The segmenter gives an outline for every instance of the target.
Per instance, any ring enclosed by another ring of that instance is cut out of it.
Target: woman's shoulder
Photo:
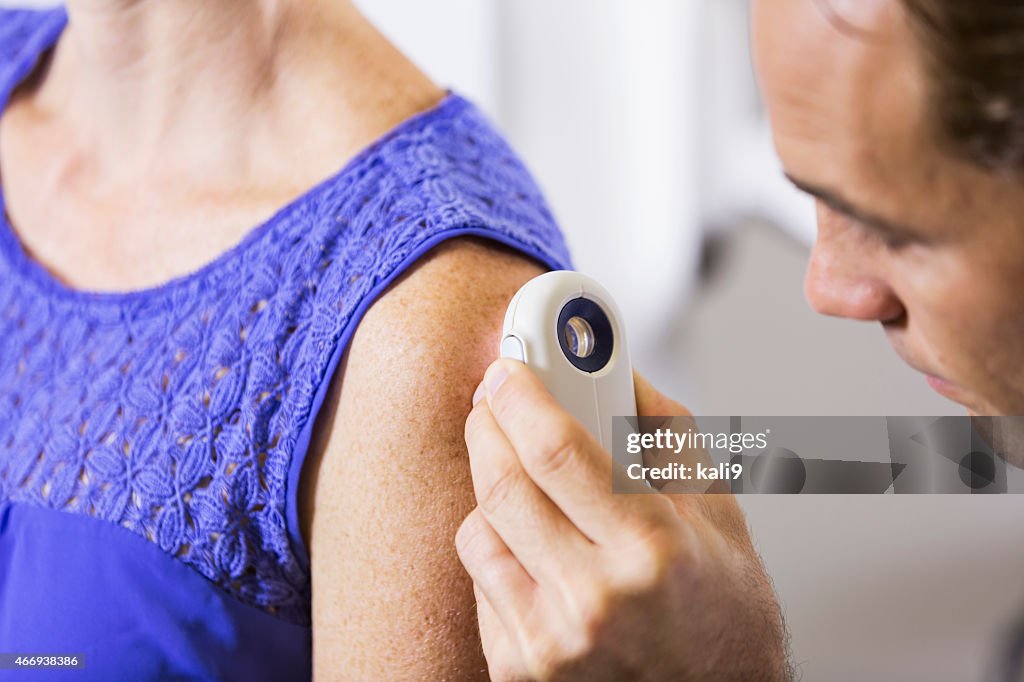
[[[315,548],[311,569],[316,588],[312,591],[311,618],[321,660],[316,663],[322,675],[342,674],[361,660],[369,660],[365,675],[385,679],[402,669],[425,679],[468,678],[483,665],[475,625],[473,596],[456,557],[452,536],[474,503],[469,468],[466,464],[463,430],[474,389],[497,350],[505,308],[519,286],[545,268],[488,242],[457,238],[436,246],[393,283],[366,313],[347,348],[347,359],[330,384],[330,395],[319,418],[320,427],[308,453],[297,504],[304,537]],[[383,641],[394,642],[386,657],[367,657]],[[447,642],[442,648],[416,646],[425,631],[432,640]],[[337,603],[351,604],[349,619],[337,620]],[[388,601],[382,608],[378,585],[388,584]]]

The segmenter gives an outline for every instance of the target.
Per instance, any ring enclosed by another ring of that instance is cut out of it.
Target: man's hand
[[[474,581],[482,641],[492,680],[782,680],[787,678],[783,624],[770,583],[751,544],[743,517],[732,495],[612,494],[613,458],[556,401],[524,364],[500,359],[490,366],[476,395],[465,431],[478,506],[466,518],[455,537],[459,557]],[[640,416],[689,415],[684,407],[663,397],[637,375],[635,385]]]

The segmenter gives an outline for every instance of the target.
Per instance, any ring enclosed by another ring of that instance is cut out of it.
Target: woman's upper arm
[[[463,430],[475,387],[496,354],[505,307],[519,286],[544,270],[532,260],[491,243],[461,237],[439,245],[397,281],[371,306],[358,326],[317,423],[317,433],[303,475],[300,497],[304,529],[311,553],[314,672],[319,679],[486,679],[486,667],[481,651],[471,582],[458,561],[453,541],[456,530],[474,503]]]

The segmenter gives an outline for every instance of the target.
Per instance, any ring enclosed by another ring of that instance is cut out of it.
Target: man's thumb
[[[669,416],[675,417],[680,416],[691,417],[692,413],[681,404],[663,395],[647,380],[634,370],[633,377],[638,416],[648,417]]]

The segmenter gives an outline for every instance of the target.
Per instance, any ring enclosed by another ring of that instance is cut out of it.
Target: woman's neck
[[[286,25],[287,4],[239,0],[175,0],[156,2],[124,0],[71,0],[67,3],[69,20],[35,103],[56,114],[74,112],[75,127],[82,145],[118,163],[123,169],[151,164],[162,149],[190,150],[193,145],[177,146],[185,129],[191,138],[203,137],[212,148],[223,144],[222,135],[203,135],[204,130],[222,131],[244,125],[247,112],[278,68],[277,53]]]
[[[236,244],[251,227],[340,168],[349,158],[402,120],[436,102],[444,94],[343,0],[69,0],[69,24],[54,50],[19,89],[0,119],[0,129],[5,207],[28,252],[72,286],[119,291],[151,285],[190,272]]]
[[[157,168],[179,167],[183,173],[205,167],[259,177],[267,163],[287,163],[274,148],[295,143],[289,133],[322,150],[326,135],[351,135],[355,149],[362,134],[374,135],[374,131],[342,131],[338,121],[353,120],[351,105],[375,86],[364,74],[378,69],[400,82],[423,84],[426,79],[401,58],[345,0],[68,0],[69,23],[33,101],[37,108],[59,120],[66,119],[83,156],[89,156],[111,182],[149,175]],[[344,140],[337,139],[335,154],[343,154]]]

